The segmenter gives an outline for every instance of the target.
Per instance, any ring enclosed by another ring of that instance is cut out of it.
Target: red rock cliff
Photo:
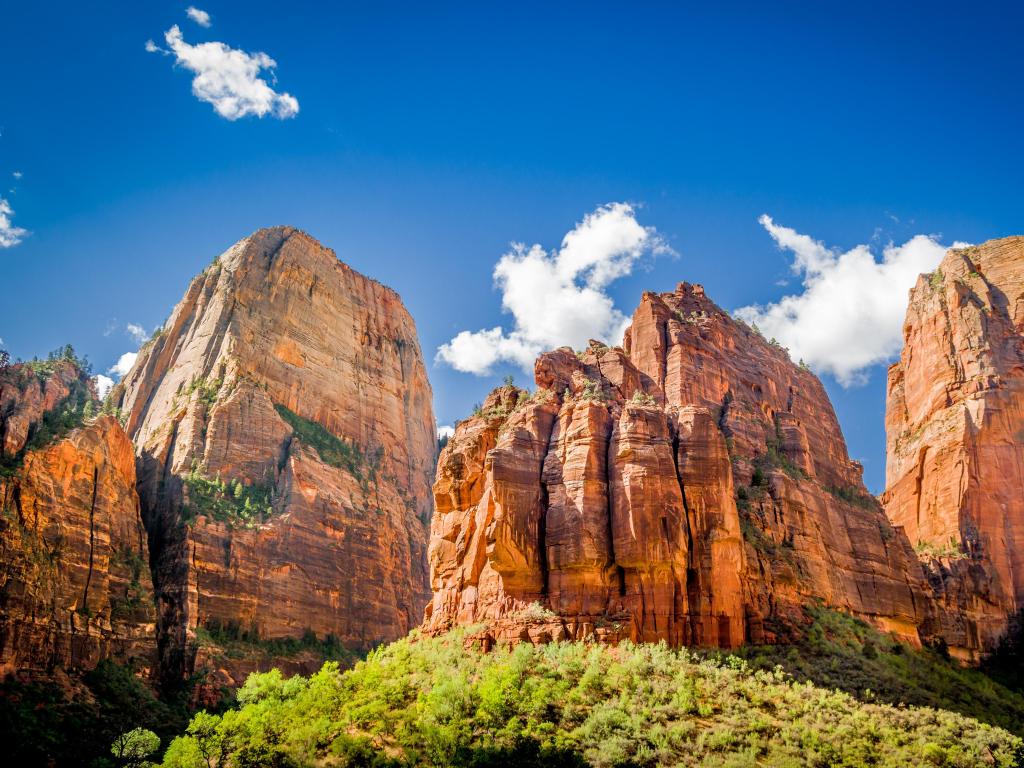
[[[536,364],[534,396],[509,386],[495,391],[476,415],[460,423],[439,460],[429,554],[434,598],[424,617],[427,631],[440,631],[454,624],[486,623],[485,634],[498,640],[588,636],[725,646],[773,640],[797,621],[803,604],[814,598],[866,618],[915,642],[926,612],[923,573],[906,538],[898,534],[862,484],[860,466],[851,461],[827,395],[816,376],[790,362],[788,355],[716,307],[699,287],[683,283],[672,294],[645,294],[620,349],[593,343],[580,355],[566,348],[542,355]]]
[[[399,638],[416,624],[429,595],[425,558],[436,442],[430,390],[413,322],[395,292],[351,270],[312,238],[290,227],[261,230],[230,248],[193,281],[160,334],[143,348],[118,395],[138,455],[139,490],[154,557],[164,674],[175,678],[191,670],[196,627],[231,626],[262,638],[332,635],[350,647]]]
[[[54,363],[48,375],[38,374],[28,365],[16,365],[0,374],[0,423],[4,436],[0,484],[0,674],[22,670],[88,670],[107,657],[130,663],[144,671],[153,664],[155,647],[155,618],[146,539],[135,489],[135,462],[131,443],[113,416],[101,416],[70,432],[44,440],[39,432],[44,415],[58,408],[96,406],[84,375],[71,362]],[[67,402],[81,394],[81,404]]]
[[[1004,629],[1007,614],[1020,609],[1024,595],[1024,237],[1012,237],[969,248],[949,251],[937,271],[921,277],[912,291],[904,328],[904,347],[900,360],[889,368],[887,408],[887,489],[882,500],[892,521],[903,527],[929,568],[946,604],[961,606],[960,629],[966,643],[982,648]]]

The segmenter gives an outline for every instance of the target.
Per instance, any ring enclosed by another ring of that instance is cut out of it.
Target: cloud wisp
[[[192,45],[185,41],[178,25],[174,25],[163,35],[169,50],[163,49],[152,40],[145,42],[146,52],[174,55],[176,64],[193,73],[192,92],[199,100],[211,104],[218,115],[232,121],[249,116],[263,117],[269,115],[281,120],[295,117],[299,111],[299,101],[287,92],[276,92],[275,61],[264,52],[247,53],[216,41]],[[271,82],[264,78],[264,69]]]
[[[12,220],[15,213],[6,199],[0,197],[0,248],[9,248],[18,245],[29,232],[25,229],[15,226]]]
[[[773,337],[789,349],[793,359],[801,359],[817,372],[832,374],[844,388],[866,383],[868,367],[894,359],[902,347],[902,328],[909,294],[919,275],[936,269],[947,250],[934,236],[916,235],[901,245],[891,243],[884,247],[879,261],[868,245],[859,245],[846,251],[829,248],[819,241],[777,223],[767,214],[758,220],[780,248],[793,254],[791,271],[802,280],[802,291],[782,297],[778,302],[739,308],[735,313],[740,319],[758,326],[765,336]]]
[[[512,316],[513,326],[510,332],[501,327],[461,332],[437,350],[436,360],[463,372],[486,376],[498,363],[513,363],[530,372],[537,355],[545,350],[566,345],[583,348],[590,338],[603,339],[615,345],[620,342],[629,319],[616,308],[606,289],[615,280],[630,274],[639,259],[646,254],[673,253],[653,227],[644,227],[637,221],[634,208],[627,203],[610,203],[588,214],[563,239],[560,248],[549,252],[537,243],[528,247],[518,242],[496,263],[493,279],[502,296],[502,309]]]
[[[197,8],[194,6],[189,6],[186,10],[186,15],[195,23],[201,27],[208,28],[211,26],[211,17],[207,12]]]

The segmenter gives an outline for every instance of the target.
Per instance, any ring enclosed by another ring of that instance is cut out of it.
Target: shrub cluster
[[[275,408],[279,414],[289,425],[299,440],[315,449],[320,458],[325,464],[346,470],[362,484],[375,481],[378,457],[369,456],[362,451],[358,445],[341,439],[330,432],[320,424],[300,416],[283,405],[275,404]]]
[[[948,712],[861,702],[848,694],[794,681],[782,670],[756,670],[738,657],[707,658],[657,645],[611,647],[584,643],[527,644],[481,653],[461,630],[434,639],[414,635],[371,653],[368,659],[345,673],[332,661],[314,676],[285,679],[277,672],[251,675],[238,694],[239,707],[218,715],[200,713],[168,749],[163,765],[178,768],[256,765],[410,766],[415,765],[474,766],[501,765],[590,766],[905,766],[910,765],[1013,766],[1023,742],[1006,731]]]
[[[183,480],[187,493],[187,501],[184,511],[185,520],[190,521],[199,516],[205,516],[214,520],[231,524],[239,523],[248,527],[254,527],[267,520],[274,512],[275,490],[271,483],[245,485],[238,480],[228,482],[219,477],[210,478],[203,474],[198,465],[194,464]]]

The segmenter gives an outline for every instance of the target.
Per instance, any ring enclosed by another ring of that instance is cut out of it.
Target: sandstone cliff
[[[17,365],[0,374],[0,427],[4,436],[3,469],[0,478],[0,674],[21,670],[90,669],[106,657],[129,663],[143,673],[154,662],[155,618],[146,539],[139,512],[132,444],[112,416],[84,419],[84,411],[98,406],[82,371],[69,361],[55,361],[39,373],[29,364]],[[85,423],[68,431],[64,427]]]
[[[158,336],[146,345],[115,394],[137,450],[140,498],[154,562],[160,627],[161,663],[165,679],[180,678],[192,669],[198,628],[230,628],[260,640],[313,634],[357,648],[401,636],[416,624],[429,595],[425,558],[436,442],[430,390],[413,322],[395,292],[351,270],[315,240],[290,227],[261,230],[235,244],[194,280]]]
[[[948,252],[937,271],[921,277],[912,291],[904,328],[904,347],[900,360],[889,368],[887,408],[887,489],[882,499],[889,517],[904,529],[928,567],[946,605],[962,606],[959,626],[967,641],[983,648],[1004,629],[1007,615],[1021,608],[1024,597],[1024,237],[1013,237]]]
[[[570,637],[628,638],[723,646],[776,640],[800,621],[801,606],[814,599],[861,616],[915,643],[927,610],[922,597],[928,588],[915,554],[862,485],[860,466],[851,461],[826,393],[815,376],[790,361],[787,353],[731,318],[706,297],[701,287],[682,283],[673,294],[645,294],[620,349],[593,343],[580,355],[567,348],[542,355],[535,364],[536,394],[507,387],[495,391],[474,416],[461,422],[439,459],[429,554],[434,598],[426,613],[425,628],[436,632],[455,624],[486,623],[485,635],[494,639]]]

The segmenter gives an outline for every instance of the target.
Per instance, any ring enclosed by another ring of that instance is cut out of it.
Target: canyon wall
[[[145,675],[155,656],[155,618],[146,539],[135,489],[135,465],[133,447],[118,422],[111,415],[86,420],[81,417],[99,406],[88,380],[79,367],[65,360],[38,366],[19,364],[0,372],[0,462],[0,672],[92,669],[103,658],[129,664]],[[69,423],[82,424],[68,430]]]
[[[914,551],[862,485],[860,465],[850,460],[834,413],[820,381],[781,349],[712,304],[700,286],[683,283],[671,294],[645,293],[620,349],[594,342],[580,354],[567,348],[540,355],[535,368],[536,394],[507,386],[495,391],[472,417],[460,422],[439,460],[429,555],[434,598],[425,615],[425,629],[439,632],[455,624],[484,624],[483,636],[498,640],[594,637],[722,646],[782,640],[802,622],[804,604],[816,600],[865,618],[913,643],[920,641],[918,627],[935,613],[924,597],[930,589]]]
[[[921,276],[911,293],[904,329],[904,346],[900,360],[889,368],[887,399],[887,488],[882,500],[891,519],[903,528],[929,569],[930,577],[946,600],[971,605],[966,615],[958,618],[962,631],[984,645],[1004,630],[1007,615],[1020,610],[1024,596],[1024,237],[1012,237],[949,251],[936,272]]]
[[[258,231],[230,248],[195,279],[161,331],[145,345],[115,394],[137,453],[138,488],[151,548],[158,603],[161,669],[164,680],[183,679],[196,665],[197,639],[225,628],[257,640],[316,636],[359,648],[398,638],[414,627],[430,594],[425,563],[436,441],[430,389],[412,320],[394,291],[351,270],[312,238],[287,226]],[[228,682],[240,682],[242,665],[222,671]]]

